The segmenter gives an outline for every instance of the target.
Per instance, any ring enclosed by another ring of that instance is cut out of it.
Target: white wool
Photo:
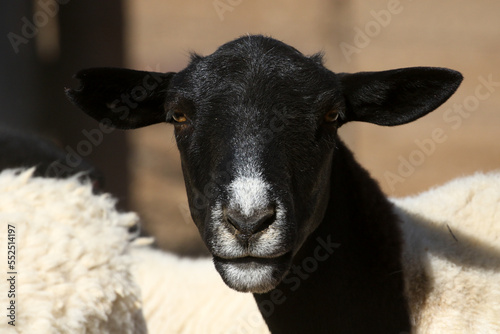
[[[216,334],[270,333],[251,293],[239,293],[227,287],[215,269],[211,259],[206,258],[202,259],[181,258],[177,256],[147,247],[133,249],[132,253],[134,258],[133,274],[141,288],[144,302],[143,311],[147,321],[150,333],[188,334]]]
[[[476,333],[487,334],[500,333],[500,173],[478,174],[452,181],[445,185],[428,191],[416,196],[391,200],[398,206],[396,210],[401,217],[404,242],[403,261],[407,292],[416,334],[465,333]]]
[[[5,170],[0,173],[0,248],[2,252],[0,290],[0,304],[3,310],[0,325],[0,333],[132,333],[147,333],[141,309],[139,289],[130,273],[129,237],[128,228],[135,225],[139,219],[132,213],[118,213],[115,208],[115,200],[108,195],[94,195],[90,184],[80,182],[76,176],[66,180],[33,177],[34,168],[26,171]],[[7,324],[6,309],[10,302],[5,274],[11,270],[7,268],[7,224],[15,225],[16,251],[16,327]]]

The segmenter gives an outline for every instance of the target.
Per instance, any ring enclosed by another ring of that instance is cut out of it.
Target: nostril
[[[237,219],[234,215],[227,213],[226,212],[225,219],[226,221],[238,231],[240,230],[240,224],[239,219]]]
[[[266,229],[274,222],[276,217],[274,208],[270,209],[269,209],[264,213],[262,214],[256,223],[253,232],[255,234],[262,231]]]
[[[240,233],[244,235],[248,238],[253,235],[264,230],[270,226],[274,222],[276,217],[275,213],[275,209],[273,207],[269,207],[261,210],[257,210],[251,215],[245,215],[237,210],[228,209],[226,212],[226,218],[227,222],[231,225]]]

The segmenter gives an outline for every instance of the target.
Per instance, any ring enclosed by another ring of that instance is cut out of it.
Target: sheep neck
[[[272,333],[381,333],[385,334],[410,332],[410,325],[407,302],[404,296],[404,286],[401,259],[401,232],[391,206],[377,184],[355,160],[352,154],[340,140],[333,156],[330,186],[330,198],[323,220],[317,229],[311,234],[295,257],[292,269],[288,275],[277,288],[267,293],[254,295],[262,314]]]

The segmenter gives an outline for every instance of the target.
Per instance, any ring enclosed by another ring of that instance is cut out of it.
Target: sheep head
[[[434,110],[452,95],[462,80],[460,73],[448,69],[423,67],[350,74],[335,74],[324,67],[320,55],[305,56],[292,47],[271,38],[260,36],[246,36],[225,44],[209,56],[193,55],[188,66],[178,73],[159,73],[107,68],[87,69],[76,74],[82,85],[78,90],[67,90],[67,94],[74,103],[97,120],[117,128],[128,129],[163,122],[174,124],[177,144],[181,155],[184,176],[192,217],[213,257],[216,268],[226,283],[235,290],[258,293],[266,292],[277,286],[291,267],[293,259],[307,238],[322,221],[330,196],[331,161],[338,141],[337,129],[348,121],[362,121],[389,126],[408,123]]]

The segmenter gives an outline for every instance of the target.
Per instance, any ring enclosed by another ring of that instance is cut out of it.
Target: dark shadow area
[[[76,84],[72,76],[82,68],[104,66],[123,67],[124,41],[123,2],[118,0],[104,1],[93,0],[84,2],[61,0],[27,1],[3,2],[0,6],[0,27],[4,38],[0,46],[0,102],[3,106],[0,110],[0,124],[4,127],[17,129],[24,132],[41,134],[60,146],[66,152],[65,163],[75,169],[86,160],[103,173],[105,181],[104,191],[111,193],[120,200],[119,207],[125,210],[128,206],[128,192],[129,170],[127,162],[128,145],[125,133],[120,131],[102,132],[97,123],[76,109],[65,97],[64,88]]]

